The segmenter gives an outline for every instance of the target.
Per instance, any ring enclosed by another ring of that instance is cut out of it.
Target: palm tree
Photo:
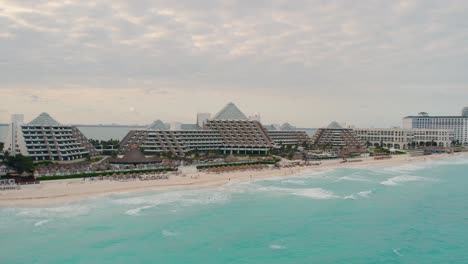
[[[366,141],[366,148],[369,148],[371,146],[371,142],[370,141]]]

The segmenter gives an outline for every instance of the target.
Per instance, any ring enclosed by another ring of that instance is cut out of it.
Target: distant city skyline
[[[0,7],[0,123],[8,123],[11,114],[23,113],[26,123],[45,111],[63,124],[149,124],[158,119],[168,122],[196,123],[198,113],[215,113],[227,103],[233,101],[248,115],[260,114],[264,124],[288,122],[298,127],[323,127],[334,121],[358,127],[382,127],[401,126],[403,117],[424,111],[434,115],[459,115],[462,108],[468,105],[468,22],[466,18],[468,1],[407,0],[395,1],[272,1],[210,1],[206,0],[154,1],[20,1],[2,0]]]

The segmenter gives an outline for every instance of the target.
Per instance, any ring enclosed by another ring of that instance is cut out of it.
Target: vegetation
[[[3,151],[4,147],[4,143],[0,142],[0,152]]]
[[[7,153],[5,153],[4,159],[3,163],[7,166],[12,168],[18,172],[19,173],[28,172],[30,173],[34,171],[35,167],[33,161],[30,157],[24,156],[20,154],[16,155],[17,156],[12,156]]]
[[[293,148],[292,145],[284,145],[280,147],[282,148],[277,149],[273,149],[269,152],[273,155],[280,156],[284,158],[292,159],[297,151],[296,148]]]
[[[105,140],[99,140],[89,139],[89,141],[97,150],[101,149],[103,150],[103,154],[107,155],[111,155],[117,151],[118,151],[119,147],[120,141],[115,139]]]
[[[98,148],[101,148],[101,145],[103,149],[114,148],[118,148],[119,146],[120,141],[115,139],[105,140],[99,140],[89,139],[90,143],[94,144],[92,145]]]
[[[167,167],[163,168],[152,169],[142,170],[121,171],[115,172],[100,172],[81,174],[77,174],[58,176],[46,176],[38,177],[37,179],[41,181],[54,180],[70,179],[79,178],[86,178],[104,176],[111,176],[115,174],[120,175],[130,174],[137,173],[161,172],[168,171],[173,171],[176,169],[172,168]]]

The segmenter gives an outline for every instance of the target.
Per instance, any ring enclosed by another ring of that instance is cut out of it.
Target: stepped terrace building
[[[351,149],[358,150],[363,147],[361,140],[359,138],[351,128],[344,128],[336,122],[332,122],[328,127],[324,128],[320,128],[317,130],[312,138],[312,143],[322,148],[340,149],[353,150]]]
[[[43,161],[47,160],[54,161],[70,161],[82,159],[88,156],[97,155],[96,150],[86,138],[76,127],[72,126],[62,125],[51,117],[47,113],[43,113],[27,124],[23,124],[23,115],[12,115],[12,121],[9,127],[9,131],[5,145],[4,150],[14,155],[20,154],[31,157],[35,161]]]
[[[468,107],[465,107],[462,111],[462,116],[430,116],[428,113],[424,112],[419,113],[417,116],[408,116],[403,119],[403,128],[424,129],[437,129],[454,130],[454,140],[460,144],[468,147]]]
[[[378,146],[382,145],[385,147],[399,149],[410,149],[419,146],[430,146],[449,147],[454,139],[454,130],[434,129],[418,129],[396,128],[355,128],[354,130],[356,134],[364,144],[371,146]]]
[[[136,130],[130,131],[120,144],[121,151],[125,153],[135,144],[142,148],[146,155],[157,155],[169,152],[179,156],[184,156],[186,152],[195,151],[219,151],[225,154],[255,154],[268,153],[271,148],[281,145],[298,145],[311,140],[305,132],[297,131],[267,131],[260,122],[248,119],[233,103],[230,103],[225,107],[211,119],[203,122],[204,125],[202,129],[194,130]]]

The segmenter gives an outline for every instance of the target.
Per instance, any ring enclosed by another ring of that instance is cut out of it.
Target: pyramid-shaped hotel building
[[[305,131],[273,131],[267,130],[258,120],[250,120],[234,103],[229,103],[219,112],[211,118],[207,118],[201,122],[198,129],[184,130],[153,129],[154,126],[144,130],[131,130],[121,142],[120,148],[123,153],[129,151],[132,146],[136,145],[142,149],[146,155],[156,155],[169,152],[179,156],[184,156],[187,152],[196,150],[201,151],[217,150],[227,154],[255,154],[268,153],[271,148],[283,145],[300,145],[306,142],[311,142]]]
[[[57,161],[62,162],[78,160],[82,159],[86,157],[96,155],[96,150],[84,135],[74,126],[62,125],[46,113],[42,113],[36,118],[27,124],[24,124],[23,115],[13,115],[9,128],[7,139],[5,143],[4,151],[14,155],[20,154],[31,157],[35,161]]]

